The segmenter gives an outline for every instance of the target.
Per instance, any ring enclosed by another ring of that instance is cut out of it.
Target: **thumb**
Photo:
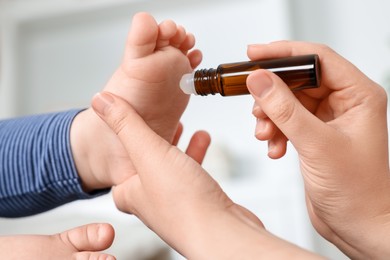
[[[255,99],[255,103],[259,105],[263,111],[270,119],[296,147],[307,142],[311,142],[318,138],[315,138],[320,130],[323,131],[323,122],[306,109],[296,98],[292,92],[288,87],[278,76],[267,70],[257,70],[250,74],[247,79],[247,83],[248,89],[254,98]]]
[[[92,101],[92,106],[95,111],[108,126],[116,133],[128,154],[141,179],[145,173],[146,174],[153,172],[153,164],[149,162],[157,162],[161,160],[171,145],[162,138],[161,138],[151,129],[134,109],[131,105],[121,98],[107,92],[103,92],[95,95]],[[145,172],[145,168],[150,169]]]

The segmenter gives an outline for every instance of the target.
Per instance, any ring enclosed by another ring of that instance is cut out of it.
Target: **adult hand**
[[[252,73],[247,80],[248,87],[255,100],[253,113],[257,118],[256,137],[261,140],[269,140],[269,157],[278,159],[285,154],[287,140],[291,141],[299,155],[301,170],[304,179],[308,209],[312,223],[319,233],[353,258],[377,259],[390,254],[390,249],[387,244],[390,238],[390,197],[387,113],[387,98],[384,89],[370,79],[349,62],[326,46],[308,43],[283,41],[264,45],[253,45],[248,47],[248,56],[253,60],[291,56],[315,53],[320,56],[322,82],[320,88],[300,91],[293,94],[282,80],[269,71],[261,70]]]
[[[204,132],[199,132],[194,135],[185,154],[152,131],[132,107],[120,98],[108,93],[101,93],[94,97],[92,106],[99,115],[113,130],[122,142],[137,172],[125,182],[113,188],[113,194],[116,204],[120,210],[134,214],[171,246],[186,257],[192,259],[236,259],[254,257],[296,256],[300,258],[313,255],[275,237],[266,231],[258,218],[250,212],[232,201],[206,171],[199,164],[203,159],[210,141],[208,134]]]

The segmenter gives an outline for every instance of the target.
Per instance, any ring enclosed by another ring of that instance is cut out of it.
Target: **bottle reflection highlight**
[[[214,95],[218,93],[223,96],[231,96],[249,94],[246,84],[246,79],[251,72],[258,69],[266,69],[272,71],[282,79],[289,87],[293,91],[311,88],[316,88],[320,86],[320,64],[318,55],[312,53],[311,55],[295,56],[283,58],[255,61],[251,61],[222,64],[215,68],[197,70],[190,74],[184,74],[180,82],[180,86],[184,93],[188,94],[192,94],[205,96],[210,94]]]

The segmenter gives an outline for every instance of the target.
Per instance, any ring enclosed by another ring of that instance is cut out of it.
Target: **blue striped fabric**
[[[70,127],[73,119],[81,110],[72,110],[63,112],[29,116],[0,121],[0,217],[21,217],[40,213],[74,200],[95,197],[98,193],[92,195],[84,193],[74,164],[70,146]]]

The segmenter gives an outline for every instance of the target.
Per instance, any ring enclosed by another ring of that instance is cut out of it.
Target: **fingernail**
[[[271,155],[275,149],[276,148],[276,144],[271,140],[269,140],[268,143],[268,155]]]
[[[258,118],[256,121],[255,134],[256,135],[263,132],[267,126],[267,125],[264,120],[262,120]]]
[[[96,94],[93,100],[92,105],[93,109],[98,113],[102,115],[105,115],[107,108],[109,108],[114,102],[114,100],[112,96],[106,93],[103,92],[101,93]]]
[[[251,92],[254,96],[261,97],[265,95],[272,87],[273,86],[273,82],[270,76],[268,75],[263,71],[261,72],[253,72],[256,73],[253,78],[252,76],[248,85],[248,86]]]

